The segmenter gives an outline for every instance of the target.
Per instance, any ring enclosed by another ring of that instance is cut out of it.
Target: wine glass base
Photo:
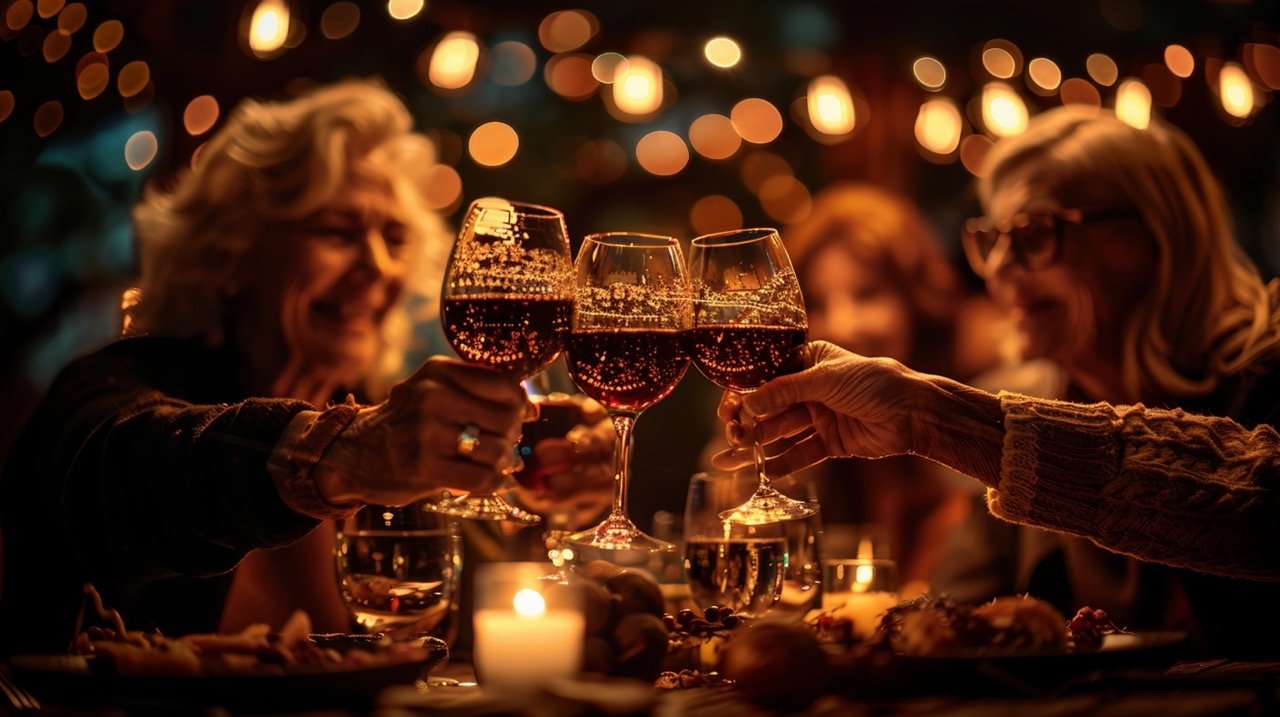
[[[503,521],[528,525],[539,524],[541,517],[512,504],[498,495],[470,496],[455,497],[447,494],[439,501],[423,504],[427,510],[466,519],[497,521]]]
[[[575,560],[581,561],[599,558],[610,559],[604,554],[623,553],[641,553],[647,555],[660,552],[671,552],[675,550],[674,545],[643,533],[626,516],[612,515],[603,522],[596,526],[571,535],[563,539],[562,544],[575,551]]]
[[[719,514],[720,519],[733,524],[750,525],[760,525],[808,518],[818,513],[818,508],[808,503],[790,498],[771,487],[762,487],[755,492],[748,501],[734,508]]]

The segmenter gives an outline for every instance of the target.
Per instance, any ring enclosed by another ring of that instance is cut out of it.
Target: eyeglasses
[[[980,276],[988,276],[1003,262],[1007,254],[1011,254],[1013,260],[1030,270],[1040,270],[1055,265],[1061,258],[1065,225],[1124,218],[1140,218],[1138,211],[1131,207],[1111,207],[1105,208],[1054,210],[1016,214],[1008,224],[998,225],[987,217],[968,218],[962,231],[961,237],[966,256],[975,272]]]

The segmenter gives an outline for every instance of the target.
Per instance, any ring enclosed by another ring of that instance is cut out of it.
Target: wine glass
[[[774,228],[749,228],[701,236],[693,240],[690,259],[694,317],[690,345],[693,361],[705,377],[724,389],[746,393],[784,372],[793,355],[793,350],[805,343],[808,323],[801,291],[789,258]],[[757,427],[750,426],[758,483],[756,491],[745,503],[725,513],[726,521],[755,525],[810,517],[817,509],[807,503],[790,498],[772,487],[765,471],[765,457]]]
[[[462,564],[461,539],[457,524],[449,517],[430,510],[421,502],[402,507],[368,506],[342,522],[335,547],[335,561],[342,599],[359,626],[368,633],[381,633],[401,641],[428,635],[451,642],[458,629],[457,618]]]
[[[605,406],[616,430],[614,496],[611,512],[601,524],[566,538],[579,560],[606,555],[617,562],[640,558],[654,552],[673,551],[675,546],[642,533],[627,516],[627,496],[633,423],[643,410],[669,395],[687,370],[688,358],[685,341],[691,318],[688,281],[678,240],[668,237],[622,232],[589,235],[579,250],[575,264],[577,275],[572,327],[566,353],[570,374],[581,391]]]
[[[470,206],[458,238],[451,251],[442,291],[442,317],[445,334],[452,348],[462,359],[506,372],[522,380],[531,377],[552,362],[561,351],[570,325],[573,301],[573,279],[568,240],[563,214],[555,209],[490,197],[476,200]],[[449,497],[434,504],[434,509],[457,517],[536,523],[540,518],[509,503],[499,495],[471,493],[462,498]]]

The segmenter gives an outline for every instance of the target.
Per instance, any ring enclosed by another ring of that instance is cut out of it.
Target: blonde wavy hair
[[[1036,176],[1047,181],[1052,191],[1104,192],[1118,205],[1136,208],[1157,247],[1152,286],[1132,316],[1124,336],[1122,377],[1132,400],[1153,396],[1200,396],[1212,392],[1223,378],[1280,359],[1280,280],[1264,283],[1258,270],[1234,239],[1224,193],[1200,152],[1184,133],[1153,118],[1149,127],[1141,131],[1117,119],[1112,111],[1066,105],[1034,117],[1024,134],[997,143],[986,159],[986,171],[978,190],[985,207],[1008,172],[1033,162]]]
[[[385,178],[403,209],[414,251],[401,307],[389,313],[383,329],[384,347],[374,373],[385,377],[400,371],[411,328],[406,306],[435,308],[448,245],[444,224],[425,202],[426,174],[435,162],[435,149],[427,138],[412,132],[412,118],[402,102],[378,82],[350,80],[317,89],[295,99],[278,102],[244,101],[231,113],[222,129],[207,143],[193,168],[180,175],[169,191],[150,188],[133,212],[141,259],[141,287],[127,319],[128,333],[202,338],[211,347],[227,341],[230,305],[261,243],[281,240],[281,228],[303,220],[326,207],[354,174]]]

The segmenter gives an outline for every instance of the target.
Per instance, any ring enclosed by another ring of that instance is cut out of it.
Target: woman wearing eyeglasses
[[[1104,111],[1066,106],[1035,118],[1026,132],[993,148],[979,192],[987,217],[966,224],[965,251],[995,300],[1014,314],[1025,358],[1049,359],[1067,377],[1062,401],[983,391],[942,378],[918,373],[892,360],[865,358],[819,342],[805,346],[805,371],[778,379],[744,398],[727,395],[721,406],[731,444],[740,445],[743,423],[760,422],[765,438],[806,435],[771,461],[771,472],[782,475],[830,456],[918,454],[965,472],[987,485],[990,511],[1008,522],[1048,529],[1035,539],[1020,534],[1012,545],[1015,573],[1007,588],[1044,593],[1061,607],[1101,606],[1130,629],[1185,628],[1219,652],[1257,651],[1258,634],[1280,635],[1280,433],[1280,282],[1265,283],[1232,238],[1222,191],[1188,137],[1158,122],[1138,131]],[[716,457],[726,469],[750,461],[749,449],[736,448]]]

